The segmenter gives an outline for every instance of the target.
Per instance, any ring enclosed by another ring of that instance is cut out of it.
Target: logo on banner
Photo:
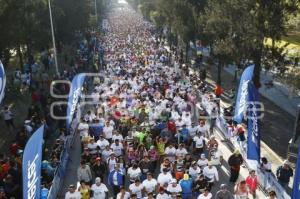
[[[0,103],[1,103],[3,99],[5,94],[6,78],[5,74],[4,67],[1,61],[0,62]]]
[[[28,141],[25,147],[23,157],[22,163],[23,181],[23,199],[31,199],[40,198],[40,193],[41,187],[40,189],[41,179],[41,170],[42,150],[43,136],[44,130],[44,126],[42,125],[39,129],[35,131]]]
[[[71,121],[76,110],[77,105],[81,92],[81,87],[78,88],[74,91],[73,98],[71,106],[71,109],[69,117],[71,118],[69,118]]]
[[[249,119],[253,120],[252,121],[252,131],[251,138],[252,136],[252,141],[258,148],[258,139],[257,139],[259,135],[258,134],[258,122],[257,111],[256,104],[255,102],[251,102],[252,108],[251,108],[252,110],[251,111],[252,113]]]
[[[28,188],[27,194],[28,198],[35,198],[36,194],[36,188],[37,190],[36,183],[38,181],[38,177],[39,175],[37,169],[37,162],[39,158],[39,156],[37,153],[32,162],[28,161],[27,170],[27,179],[28,177],[27,190]],[[39,190],[39,187],[38,188]]]
[[[247,81],[243,81],[241,89],[240,103],[239,104],[238,111],[238,115],[243,114],[244,114],[247,107],[248,101],[248,84],[250,80],[245,80]]]

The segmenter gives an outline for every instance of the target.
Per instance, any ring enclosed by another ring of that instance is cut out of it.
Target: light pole
[[[53,25],[52,14],[51,4],[51,0],[48,0],[48,4],[49,10],[50,20],[51,28],[52,38],[54,53],[54,58],[56,70],[57,75],[59,75],[58,65],[57,58],[57,54],[56,47],[55,38]]]
[[[96,24],[96,29],[98,26],[98,20],[97,7],[97,0],[95,0],[95,10]]]

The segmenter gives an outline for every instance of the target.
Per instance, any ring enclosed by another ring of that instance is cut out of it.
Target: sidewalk
[[[275,174],[277,168],[282,165],[284,159],[286,159],[288,142],[293,135],[293,131],[294,123],[295,118],[293,116],[271,101],[263,96],[261,100],[265,107],[265,116],[262,123],[261,130],[262,135],[261,148],[261,157],[266,157],[272,164],[272,170]],[[228,93],[227,92],[228,90],[237,86],[233,81],[233,74],[229,73],[224,69],[222,72],[222,86],[224,90],[224,96],[221,103],[226,106],[227,106],[233,102],[227,97]],[[216,85],[217,73],[217,66],[207,66],[207,71],[208,73],[206,81],[212,89]],[[292,179],[289,186],[292,187]]]

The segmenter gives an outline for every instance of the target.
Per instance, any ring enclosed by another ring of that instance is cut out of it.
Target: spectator
[[[178,184],[177,185],[177,181],[176,179],[172,179],[168,186],[167,187],[166,191],[170,194],[173,195],[173,194],[178,195],[176,194],[181,194],[182,190],[181,186]]]
[[[130,193],[132,194],[136,194],[138,199],[142,198],[143,193],[143,189],[144,189],[143,185],[141,184],[139,179],[137,179],[133,182],[135,183],[130,184],[129,189]]]
[[[75,186],[74,185],[70,185],[68,191],[67,193],[66,191],[65,198],[66,199],[81,199],[81,195],[79,191],[77,191]]]
[[[156,179],[153,178],[151,173],[147,173],[147,178],[142,182],[143,188],[144,186],[144,191],[147,195],[149,193],[153,193],[155,192],[157,188],[157,184],[158,184]]]
[[[242,165],[243,161],[243,159],[241,155],[239,150],[235,150],[233,154],[229,157],[228,162],[228,163],[230,167],[230,179],[229,181],[233,183],[235,183],[237,180],[239,176],[240,166]]]
[[[184,174],[183,178],[179,183],[182,189],[182,198],[185,199],[191,199],[192,197],[192,185],[193,181],[192,180],[189,176],[188,174]]]
[[[262,157],[261,160],[260,169],[261,167],[262,172],[263,172],[265,177],[264,178],[263,186],[266,190],[270,185],[270,182],[272,174],[272,166],[270,162],[268,161],[266,157]]]
[[[159,193],[157,194],[156,199],[169,199],[170,198],[168,194],[166,193],[164,188],[162,187],[159,188]]]
[[[130,197],[130,193],[126,191],[125,187],[121,186],[120,189],[120,191],[117,195],[116,199],[129,199]]]
[[[85,161],[81,161],[80,166],[77,171],[78,181],[83,181],[87,184],[90,184],[92,180],[92,176],[91,171],[89,165],[87,165]]]
[[[101,178],[100,177],[96,177],[95,181],[95,185],[94,183],[91,188],[92,194],[91,194],[93,199],[105,199],[107,198],[108,190],[107,186],[101,182]]]
[[[98,177],[100,178],[98,179],[104,179],[104,176],[106,172],[106,165],[104,161],[103,162],[101,157],[97,157],[94,164],[93,165],[92,169],[94,173],[95,176]]]
[[[275,191],[270,191],[268,194],[268,198],[266,199],[277,199],[277,196]]]
[[[244,181],[240,181],[242,182],[236,184],[234,190],[235,198],[238,199],[248,198],[249,196],[249,190],[246,184],[246,181],[242,180]]]
[[[120,169],[120,165],[118,164],[116,164],[114,170],[111,171],[108,176],[108,183],[112,188],[114,196],[115,198],[120,191],[121,186],[125,185],[124,184],[123,174]]]
[[[233,196],[231,192],[229,191],[228,190],[226,184],[221,184],[220,189],[216,194],[215,199],[233,199]]]
[[[11,111],[11,106],[5,106],[3,112],[2,112],[5,123],[9,130],[11,129],[9,128],[15,129],[13,113]]]
[[[214,182],[218,182],[219,180],[219,176],[218,171],[215,166],[213,166],[211,162],[208,162],[208,166],[206,166],[203,170],[203,174],[205,178],[209,184],[209,188],[211,189],[214,184]]]
[[[290,179],[293,175],[293,171],[289,165],[288,159],[287,161],[286,159],[283,163],[283,165],[278,167],[277,171],[276,172],[276,176],[280,185],[285,189],[287,189]]]
[[[200,194],[204,193],[204,190],[208,187],[208,183],[206,179],[205,179],[203,174],[200,174],[195,180],[193,184],[193,188],[194,196],[198,197]]]
[[[173,178],[168,169],[166,168],[164,168],[162,173],[159,174],[157,180],[159,186],[162,187],[167,187],[167,186],[171,181]]]
[[[248,177],[246,179],[246,181],[245,179],[247,185],[249,189],[250,194],[251,194],[254,199],[256,198],[256,191],[258,183],[257,176],[255,174],[255,170],[251,170]]]
[[[200,194],[197,199],[212,199],[212,195],[207,187],[204,191],[204,193]]]
[[[90,199],[91,192],[90,187],[90,186],[86,184],[84,180],[82,180],[81,182],[80,180],[80,185],[78,189],[78,191],[79,191],[81,195],[81,199]]]

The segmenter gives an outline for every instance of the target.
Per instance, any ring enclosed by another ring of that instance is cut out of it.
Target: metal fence
[[[258,167],[256,170],[257,175],[259,184],[261,189],[266,192],[271,191],[271,190],[275,191],[278,199],[289,199],[291,198],[287,193],[283,187],[279,184],[274,174],[265,172]],[[252,161],[247,160],[247,154],[245,148],[241,146],[236,137],[232,137],[231,133],[228,127],[228,125],[222,113],[220,113],[219,117],[218,117],[216,122],[216,126],[221,133],[221,135],[229,140],[234,147],[240,150],[243,157],[245,161],[245,163],[248,169],[252,168],[251,165],[254,165],[250,162]],[[205,110],[209,110],[209,104],[205,102],[201,101],[201,105]]]

